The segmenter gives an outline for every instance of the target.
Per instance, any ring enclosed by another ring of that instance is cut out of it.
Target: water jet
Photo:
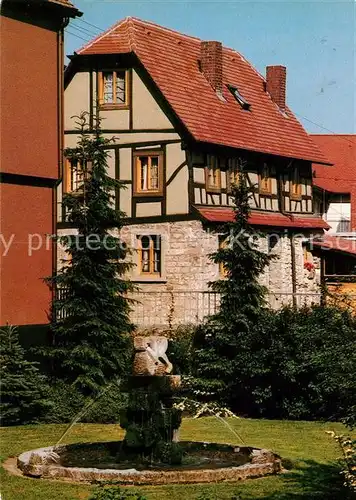
[[[281,468],[280,457],[268,450],[226,444],[179,441],[178,433],[181,422],[181,410],[174,403],[181,386],[180,376],[172,374],[173,367],[167,357],[168,340],[162,336],[138,337],[134,339],[135,354],[132,373],[127,379],[126,389],[129,394],[127,408],[120,413],[120,424],[126,433],[123,441],[92,443],[80,443],[69,445],[59,445],[26,452],[20,455],[17,460],[18,467],[24,475],[47,479],[60,479],[81,482],[104,481],[114,481],[121,484],[138,484],[201,483],[221,481],[235,481],[252,477],[258,477],[279,472]]]

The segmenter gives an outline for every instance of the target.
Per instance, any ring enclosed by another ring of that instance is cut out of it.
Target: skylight
[[[231,85],[227,85],[228,88],[237,101],[241,106],[244,109],[249,110],[251,105],[248,102],[240,93],[236,86]]]

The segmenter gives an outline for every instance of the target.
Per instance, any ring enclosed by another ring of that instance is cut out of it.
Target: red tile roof
[[[318,149],[288,107],[283,114],[265,90],[265,80],[241,54],[230,48],[223,47],[223,55],[224,103],[217,95],[199,69],[198,62],[200,55],[200,39],[182,34],[146,21],[128,17],[118,23],[77,51],[78,55],[135,53],[142,63],[176,114],[195,140],[281,156],[308,160],[320,163],[328,163],[328,159]],[[234,85],[251,105],[250,111],[243,110],[225,85]]]
[[[323,152],[329,157],[333,164],[332,168],[319,165],[312,165],[316,176],[313,184],[332,193],[351,193],[352,187],[356,188],[356,135],[311,135],[312,138]]]
[[[329,225],[322,219],[317,217],[305,217],[289,216],[276,212],[258,212],[252,211],[249,220],[250,224],[258,226],[267,226],[289,228],[314,229],[328,229]],[[201,217],[208,221],[217,223],[232,222],[234,219],[234,212],[232,208],[225,207],[223,208],[218,207],[200,208],[195,207]]]
[[[330,250],[350,254],[356,256],[356,239],[348,239],[344,237],[330,236],[326,236],[321,240],[311,240],[311,246],[316,247],[326,250]]]

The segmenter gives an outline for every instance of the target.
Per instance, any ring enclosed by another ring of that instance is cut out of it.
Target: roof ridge
[[[175,34],[176,35],[200,42],[201,40],[200,38],[195,36],[186,34],[174,29],[166,27],[151,21],[142,20],[142,19],[132,16],[130,16],[129,19],[135,22],[137,22],[141,24],[150,26],[160,30],[163,31]]]
[[[251,62],[235,49],[223,46],[223,68],[226,72],[224,80],[239,85],[249,87],[248,96],[255,100],[253,113],[247,114],[237,106],[228,92],[227,99],[222,105],[201,75],[197,62],[202,39],[188,35],[154,23],[129,16],[117,22],[111,27],[96,37],[79,50],[78,56],[94,55],[135,53],[142,63],[160,91],[184,126],[196,140],[226,145],[236,148],[256,151],[291,158],[302,158],[315,163],[329,164],[327,160],[321,153],[316,141],[314,142],[288,106],[286,108],[286,117],[273,102],[262,84],[265,80],[264,76],[258,72]],[[210,112],[218,118],[217,123],[211,124]],[[256,129],[261,129],[264,133],[256,134]],[[203,84],[206,92],[199,92]],[[224,122],[226,116],[231,126]]]
[[[133,16],[128,18],[131,20],[140,23],[140,24],[152,26],[157,29],[183,37],[194,41],[199,42],[203,41],[204,39],[194,36],[186,34],[174,29],[166,27],[150,21],[143,20],[139,18]],[[233,48],[226,46],[222,43],[223,50],[229,51],[238,56],[246,63],[250,65],[250,66],[257,75],[265,81],[265,77],[243,56],[240,52]]]
[[[337,133],[321,134],[315,133],[311,133],[309,134],[313,136],[328,137],[343,137],[347,136],[356,137],[356,133],[344,133],[346,134]]]
[[[133,52],[138,47],[135,39],[135,22],[146,27],[149,26],[161,31],[173,34],[190,40],[191,41],[200,42],[204,40],[198,37],[186,34],[174,29],[166,27],[151,21],[144,20],[134,16],[126,16],[126,17],[112,26],[79,49],[78,53],[85,49],[89,48],[93,44],[100,40],[103,37],[107,35],[112,31],[124,24],[125,22],[128,23],[129,41],[130,48]],[[222,44],[223,50],[231,52],[239,57],[243,61],[248,64],[255,73],[265,82],[265,77],[239,52],[235,49]]]
[[[126,19],[128,26],[128,36],[130,49],[131,51],[135,51],[137,49],[135,37],[135,28],[133,20],[135,20],[130,16],[129,15]]]
[[[131,18],[128,16],[123,19],[119,21],[118,21],[107,29],[97,36],[95,37],[86,44],[81,47],[77,52],[77,54],[79,54],[84,50],[88,49],[90,47],[95,43],[96,43],[105,36],[109,35],[112,31],[128,22]]]

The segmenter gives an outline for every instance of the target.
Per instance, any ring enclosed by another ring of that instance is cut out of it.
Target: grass
[[[279,475],[236,483],[221,483],[206,485],[178,485],[138,488],[151,500],[195,500],[202,492],[214,494],[217,500],[228,500],[235,492],[241,500],[261,499],[268,500],[323,500],[348,499],[348,492],[343,487],[338,460],[341,456],[341,451],[336,442],[324,432],[331,429],[337,433],[345,433],[344,426],[335,423],[276,421],[244,419],[228,419],[229,423],[248,445],[272,449],[282,456],[287,472]],[[73,484],[11,476],[1,467],[1,484],[2,500],[86,500],[93,489],[90,485]],[[55,444],[67,426],[61,425],[40,425],[8,428],[1,428],[1,460],[17,455],[24,451]],[[236,435],[216,419],[211,417],[199,419],[184,419],[179,438],[187,440],[222,442],[238,444]],[[65,437],[64,442],[68,443],[90,441],[101,441],[121,439],[123,435],[119,425],[76,424]]]

